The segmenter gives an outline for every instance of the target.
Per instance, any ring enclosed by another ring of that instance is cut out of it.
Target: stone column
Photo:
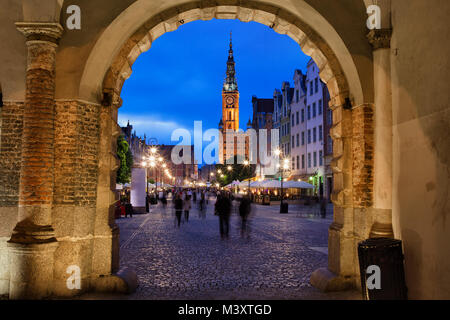
[[[374,103],[375,107],[374,114],[374,182],[373,205],[373,222],[370,233],[370,237],[394,237],[392,225],[392,107],[390,53],[390,42],[392,31],[391,29],[375,29],[368,34],[368,38],[373,47],[374,81]]]
[[[10,299],[36,299],[43,298],[51,294],[53,277],[53,254],[57,246],[57,242],[52,225],[52,212],[54,177],[54,128],[55,106],[54,96],[55,92],[55,58],[58,41],[62,34],[63,29],[59,23],[33,23],[21,22],[16,24],[17,28],[25,35],[28,52],[26,80],[26,93],[23,120],[22,151],[19,192],[19,211],[18,222],[8,243],[9,250],[10,276],[10,282],[9,295]]]
[[[333,112],[333,126],[330,131],[333,141],[333,158],[331,165],[333,172],[333,191],[331,196],[334,206],[334,215],[333,223],[329,226],[328,241],[328,268],[320,268],[314,271],[310,280],[311,284],[323,291],[335,291],[346,290],[355,287],[357,280],[357,258],[355,246],[354,225],[353,191],[352,152],[353,135],[352,126],[352,110],[345,107],[346,94],[342,94],[332,98],[330,101],[330,107]]]

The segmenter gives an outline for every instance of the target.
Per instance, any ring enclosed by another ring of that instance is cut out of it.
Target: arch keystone
[[[201,20],[203,20],[205,21],[213,19],[215,16],[216,8],[214,7],[210,7],[206,8],[203,8],[201,11]]]
[[[238,7],[234,6],[218,6],[216,12],[216,18],[221,19],[234,19],[237,17]]]

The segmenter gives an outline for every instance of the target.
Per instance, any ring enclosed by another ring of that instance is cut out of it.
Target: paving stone
[[[253,205],[250,227],[250,238],[241,238],[239,215],[233,214],[230,220],[230,237],[226,240],[220,239],[218,217],[213,214],[213,201],[209,202],[205,219],[199,218],[197,209],[193,206],[188,223],[183,223],[179,229],[174,224],[175,219],[171,209],[164,213],[157,206],[150,214],[136,215],[131,218],[118,219],[116,223],[120,226],[121,266],[133,268],[137,273],[140,284],[136,291],[125,299],[297,299],[360,298],[358,293],[323,294],[309,284],[309,277],[315,269],[327,266],[327,254],[313,249],[327,247],[328,239],[328,227],[332,220],[332,216],[322,219],[316,215],[302,215],[298,213],[304,209],[290,206],[290,214],[278,214],[279,207]],[[128,241],[133,234],[133,239]]]

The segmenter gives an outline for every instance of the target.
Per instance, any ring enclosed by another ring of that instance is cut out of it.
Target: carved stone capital
[[[370,31],[367,35],[367,37],[374,50],[386,48],[390,48],[390,44],[392,32],[392,29],[375,29]]]
[[[34,41],[38,40],[51,42],[57,44],[62,35],[64,30],[62,26],[58,23],[42,22],[16,22],[15,24],[18,30],[25,35],[27,41]]]

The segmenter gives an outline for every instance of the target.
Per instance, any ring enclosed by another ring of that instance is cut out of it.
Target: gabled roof
[[[289,104],[291,103],[294,96],[294,94],[295,88],[288,88],[287,93],[287,103]]]

